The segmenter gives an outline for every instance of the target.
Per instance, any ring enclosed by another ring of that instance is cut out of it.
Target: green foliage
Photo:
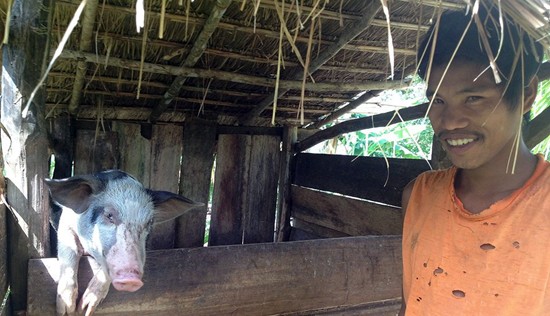
[[[431,150],[433,138],[433,130],[426,118],[413,121],[395,124],[387,127],[371,129],[342,135],[338,138],[339,144],[344,147],[345,154],[360,156],[383,157],[419,159],[429,159],[431,155]]]
[[[531,112],[531,119],[535,117],[550,106],[550,80],[547,80],[539,84],[539,87],[537,99],[536,99]],[[546,139],[533,148],[532,153],[539,153],[543,154],[546,160],[550,160],[550,135]]]

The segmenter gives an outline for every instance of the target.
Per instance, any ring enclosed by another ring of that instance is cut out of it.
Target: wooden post
[[[183,144],[180,187],[180,193],[185,196],[195,201],[205,203],[204,207],[194,210],[189,213],[184,215],[177,220],[176,233],[176,248],[191,247],[199,247],[203,246],[211,180],[211,176],[214,160],[214,156],[216,140],[216,126],[211,123],[195,119],[185,123],[183,134]]]
[[[285,241],[289,240],[291,228],[290,223],[291,192],[290,194],[291,186],[292,171],[294,152],[294,145],[297,140],[297,127],[293,127],[285,126],[283,133],[283,142],[280,166],[279,190],[278,203],[278,226],[276,230],[276,241]]]
[[[7,210],[6,205],[2,202],[0,202],[0,298],[2,299],[6,296],[8,289],[9,280],[8,279],[8,248],[7,250],[8,242],[8,235],[6,223],[7,219]],[[5,180],[1,172],[3,164],[3,160],[0,149],[0,194],[5,195]],[[7,305],[0,309],[0,315],[9,315],[10,307],[8,303]]]
[[[3,56],[1,122],[5,128],[2,132],[2,145],[7,186],[7,200],[13,209],[8,216],[8,229],[10,241],[8,244],[9,278],[11,289],[11,302],[15,312],[26,309],[27,281],[27,263],[30,258],[50,256],[49,215],[48,192],[43,180],[48,174],[48,146],[43,109],[45,108],[45,97],[43,89],[38,90],[30,105],[27,104],[32,92],[39,82],[44,61],[47,57],[47,21],[50,1],[22,0],[15,0],[12,6],[9,37],[9,43],[3,47]]]

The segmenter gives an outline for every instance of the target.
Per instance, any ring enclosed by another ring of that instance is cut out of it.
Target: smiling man
[[[442,15],[438,28],[433,26],[419,49],[419,57],[425,53],[419,67],[419,75],[427,81],[427,95],[431,102],[429,117],[435,133],[454,166],[446,170],[432,171],[422,174],[407,186],[403,193],[403,208],[406,212],[403,236],[403,307],[399,315],[550,315],[550,164],[541,156],[533,155],[524,143],[521,134],[523,117],[528,114],[537,93],[538,80],[536,76],[542,57],[542,47],[504,16],[504,27],[499,24],[500,15],[497,9],[484,10],[485,1],[479,11],[479,23],[474,23],[472,12],[450,12]],[[491,69],[488,56],[496,56],[496,68]],[[483,25],[483,30],[478,30],[477,25]]]

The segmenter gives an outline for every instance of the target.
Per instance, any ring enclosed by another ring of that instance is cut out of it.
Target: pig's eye
[[[112,223],[114,223],[115,219],[113,214],[111,212],[107,212],[105,215],[106,218]]]

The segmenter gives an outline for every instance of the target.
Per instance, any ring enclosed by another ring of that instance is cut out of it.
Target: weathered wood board
[[[74,174],[78,175],[98,172],[104,170],[118,168],[119,166],[119,149],[118,136],[116,132],[109,131],[77,130],[76,135],[74,165]]]
[[[382,158],[360,157],[341,155],[309,154],[301,153],[296,156],[296,163],[294,184],[366,199],[397,206],[401,205],[401,193],[404,186],[422,172],[430,169],[428,163],[423,160],[401,159],[388,159],[389,168],[386,164],[386,160]]]
[[[29,258],[50,256],[49,210],[47,189],[43,180],[48,174],[48,143],[45,119],[45,88],[40,85],[40,79],[48,51],[48,32],[47,25],[48,13],[53,10],[52,2],[31,0],[10,1],[9,9],[4,15],[9,26],[4,28],[7,32],[5,38],[10,43],[2,46],[1,97],[1,138],[7,189],[6,199],[13,209],[7,213],[7,230],[9,234],[8,251],[7,257],[9,268],[8,276],[11,292],[9,303],[15,312],[25,309],[26,283],[27,275],[26,264]]]
[[[151,141],[151,151],[148,169],[150,173],[149,180],[145,185],[154,190],[161,190],[178,193],[179,187],[179,173],[182,150],[183,134],[183,127],[176,125],[154,125]],[[176,238],[176,220],[172,220],[167,222],[155,225],[149,240],[150,249],[168,249],[174,247]]]
[[[206,204],[203,207],[195,209],[176,220],[176,228],[177,232],[175,244],[177,248],[202,246],[204,242],[209,197],[216,140],[216,126],[211,123],[197,119],[186,121],[183,130],[183,145],[181,171],[181,177],[179,186],[181,194],[195,201]]]
[[[301,220],[344,233],[350,236],[373,235],[401,235],[403,218],[401,208],[378,204],[359,199],[332,194],[293,185],[291,190],[292,194],[292,216]]]
[[[113,288],[97,311],[95,315],[264,315],[287,314],[304,315],[303,311],[324,310],[329,314],[349,307],[356,308],[367,303],[401,297],[401,238],[397,236],[370,236],[295,242],[238,245],[183,249],[162,250],[149,252],[145,268],[144,287],[135,293],[116,292]],[[30,286],[27,315],[54,315],[56,283],[58,276],[58,265],[55,259],[30,260],[29,267],[29,282]],[[81,261],[80,286],[82,290],[91,274],[91,268],[95,263],[92,258]]]
[[[219,135],[212,212],[212,220],[210,230],[210,245],[219,245],[264,242],[273,241],[278,177],[279,179],[280,136],[264,135]]]

